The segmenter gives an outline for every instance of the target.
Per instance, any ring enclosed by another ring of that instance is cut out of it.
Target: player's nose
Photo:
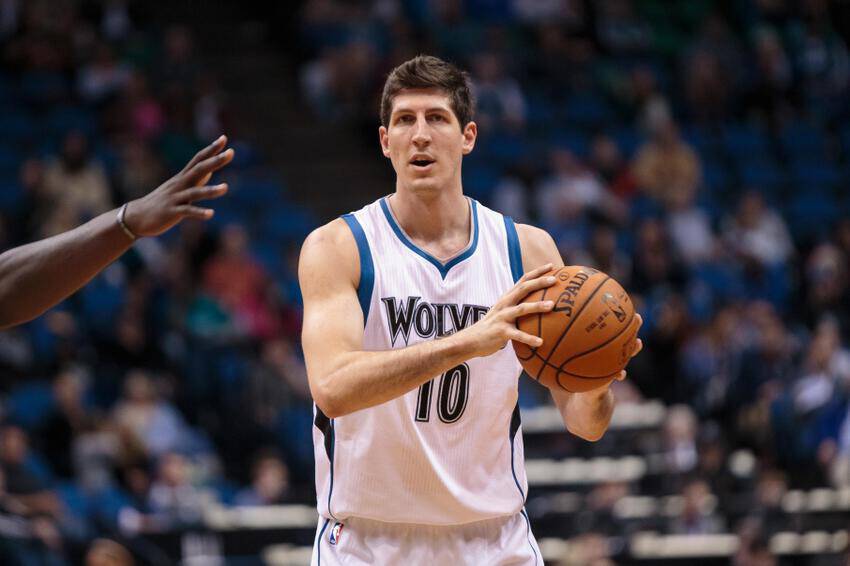
[[[412,140],[415,144],[419,145],[428,143],[430,140],[430,131],[427,122],[424,117],[419,117],[414,128]]]

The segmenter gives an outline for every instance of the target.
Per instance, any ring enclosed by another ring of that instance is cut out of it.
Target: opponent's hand
[[[124,219],[127,226],[136,236],[155,236],[163,233],[185,218],[194,218],[204,220],[212,218],[214,210],[193,205],[194,201],[218,198],[225,194],[228,188],[225,183],[212,186],[205,186],[214,172],[230,163],[234,154],[233,148],[223,151],[227,142],[227,137],[223,135],[211,144],[197,153],[180,172],[150,193],[129,203],[126,210]]]
[[[474,356],[487,356],[503,348],[509,340],[515,340],[536,348],[542,344],[542,339],[519,330],[516,326],[515,319],[525,315],[551,311],[554,306],[554,301],[544,301],[520,303],[529,293],[555,285],[556,279],[553,275],[546,275],[554,266],[550,263],[529,272],[522,277],[513,288],[503,295],[492,307],[484,317],[464,331],[472,340],[475,350]]]

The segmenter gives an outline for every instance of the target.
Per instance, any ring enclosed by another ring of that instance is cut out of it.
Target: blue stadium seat
[[[841,179],[841,175],[838,168],[828,163],[813,161],[802,161],[793,163],[792,172],[795,190],[806,191],[828,191],[836,188],[840,185]]]
[[[462,170],[464,193],[473,198],[480,201],[488,202],[491,195],[499,181],[500,177],[499,170],[492,166],[484,164],[469,166],[464,166]]]
[[[550,137],[550,148],[557,147],[567,149],[572,152],[577,156],[583,158],[587,156],[589,148],[589,141],[586,135],[574,129],[568,130],[559,130],[553,133]]]
[[[789,227],[795,239],[799,241],[809,242],[829,236],[833,225],[840,215],[839,203],[831,195],[817,192],[811,193],[797,192],[785,208],[785,212]]]
[[[9,420],[17,423],[28,429],[33,429],[43,422],[51,413],[54,407],[54,401],[51,384],[47,381],[37,380],[31,380],[16,387],[9,393],[8,406]]]
[[[44,119],[44,132],[48,135],[62,137],[70,131],[80,131],[90,137],[95,134],[97,123],[96,117],[91,112],[84,108],[76,106],[60,106],[52,109]]]
[[[682,129],[681,135],[683,140],[697,152],[703,160],[713,158],[719,156],[722,145],[721,141],[715,133],[701,127],[693,126]]]
[[[501,163],[507,165],[519,163],[525,159],[530,152],[529,145],[523,136],[507,132],[500,132],[492,135],[487,147],[489,156]]]
[[[39,135],[39,128],[37,123],[29,113],[22,109],[18,109],[14,111],[3,111],[0,115],[0,124],[2,124],[2,134],[5,141],[15,143],[25,143],[34,139]]]
[[[722,137],[725,148],[730,157],[737,160],[743,157],[757,155],[761,156],[770,154],[771,150],[770,139],[766,132],[756,127],[747,125],[735,124],[731,124],[724,127]]]
[[[25,74],[20,81],[20,91],[23,98],[30,103],[43,104],[54,102],[65,98],[69,92],[69,86],[67,81],[61,73],[46,71],[32,71]]]
[[[703,183],[710,193],[715,194],[722,194],[730,187],[730,173],[727,167],[719,160],[710,159],[702,162],[702,169]]]
[[[608,103],[597,93],[588,92],[569,96],[566,101],[563,108],[563,119],[567,127],[580,127],[586,129],[599,128],[610,124],[614,119],[614,112]]]
[[[613,133],[612,137],[620,150],[624,158],[629,159],[633,158],[644,141],[643,136],[634,128],[627,127],[618,129]]]
[[[824,159],[827,154],[827,138],[826,133],[813,125],[805,122],[800,121],[789,124],[780,134],[780,138],[783,149],[789,159],[809,158]]]
[[[739,164],[739,174],[741,183],[748,188],[762,189],[768,193],[777,193],[786,185],[786,177],[777,163],[771,160],[747,160]]]
[[[0,211],[8,214],[15,213],[23,202],[24,196],[24,192],[18,183],[11,181],[0,181]]]
[[[263,220],[263,233],[277,242],[290,242],[303,240],[317,224],[313,215],[304,209],[290,204],[284,203],[276,207],[266,210],[265,216]]]

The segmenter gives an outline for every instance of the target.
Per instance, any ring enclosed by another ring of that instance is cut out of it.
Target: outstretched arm
[[[357,246],[351,233],[343,220],[336,220],[312,232],[303,245],[299,265],[299,280],[304,301],[302,340],[310,388],[316,405],[329,417],[333,418],[383,403],[402,395],[466,360],[499,351],[511,338],[538,347],[541,339],[519,331],[513,321],[520,315],[551,310],[552,302],[516,304],[529,293],[554,284],[554,278],[539,277],[552,266],[529,272],[515,287],[499,300],[481,320],[467,328],[444,338],[386,351],[365,351],[362,344],[364,321],[356,293],[360,278]]]
[[[550,393],[564,420],[567,429],[574,434],[586,440],[595,441],[602,437],[609,426],[614,406],[614,396],[609,387],[610,382],[605,386],[582,393],[571,393],[550,388]],[[546,263],[553,264],[556,269],[565,265],[550,234],[540,229],[529,225],[518,224],[517,228],[522,254],[524,271],[528,271]],[[638,338],[634,356],[642,349],[642,342]],[[625,378],[627,372],[623,371],[615,378],[620,381]]]
[[[186,218],[210,219],[214,211],[192,205],[195,201],[220,197],[227,191],[226,185],[204,186],[214,172],[232,161],[233,149],[223,150],[227,140],[223,136],[195,155],[182,171],[145,196],[126,204],[124,222],[129,234],[117,222],[118,209],[105,213],[74,229],[56,236],[8,250],[0,256],[0,329],[29,321],[72,294],[128,249],[136,237],[159,235]]]

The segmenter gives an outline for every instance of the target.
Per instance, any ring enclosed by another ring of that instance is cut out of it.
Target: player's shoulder
[[[523,250],[543,249],[551,249],[555,244],[553,239],[548,232],[538,227],[528,224],[516,223],[516,229],[520,244]]]
[[[546,231],[533,225],[517,223],[516,228],[522,252],[522,258],[525,271],[528,271],[546,263],[554,263],[557,265],[561,260],[556,244],[550,234]]]
[[[359,275],[358,251],[354,236],[344,219],[337,218],[332,221],[313,230],[304,241],[302,245],[299,263],[299,276],[303,280],[313,275],[326,275],[330,270],[338,276],[341,272],[353,279]]]
[[[302,245],[302,253],[305,251],[323,251],[327,248],[332,250],[339,246],[344,246],[355,243],[353,235],[343,218],[339,217],[313,230],[307,237]]]

